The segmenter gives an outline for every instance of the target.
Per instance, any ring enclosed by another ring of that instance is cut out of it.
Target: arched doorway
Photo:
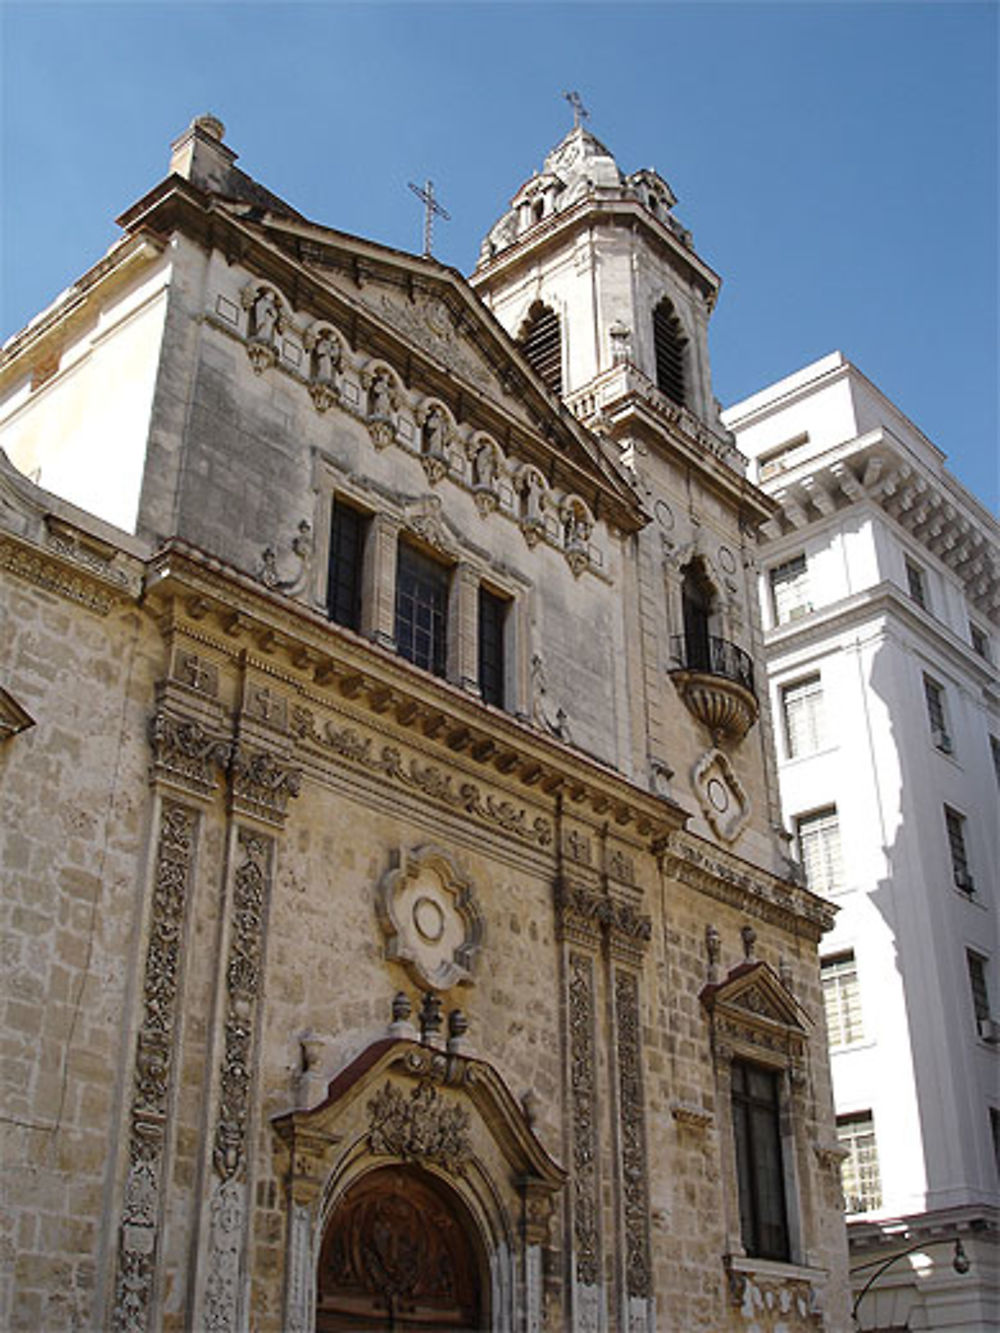
[[[428,1333],[432,1330],[460,1330],[469,1333],[488,1327],[487,1271],[471,1215],[456,1194],[435,1176],[416,1167],[398,1165],[379,1168],[364,1175],[348,1189],[331,1216],[321,1247],[317,1278],[316,1333],[342,1333],[346,1330],[386,1330]]]

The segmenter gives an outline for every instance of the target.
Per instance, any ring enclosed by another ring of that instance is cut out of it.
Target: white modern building
[[[822,942],[822,966],[858,1326],[866,1330],[1000,1328],[997,1282],[997,1222],[1000,1199],[1000,966],[998,866],[1000,767],[1000,531],[993,516],[945,470],[943,453],[847,359],[835,352],[728,409],[722,416],[751,462],[750,475],[781,507],[765,528],[759,563],[762,609],[783,811],[810,887],[830,897],[839,909],[836,928]]]

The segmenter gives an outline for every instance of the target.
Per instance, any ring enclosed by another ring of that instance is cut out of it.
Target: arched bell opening
[[[489,1270],[473,1217],[461,1198],[438,1176],[411,1164],[393,1164],[372,1169],[353,1182],[333,1209],[324,1234],[317,1266],[316,1333],[341,1333],[345,1330],[397,1330],[401,1333],[435,1330],[483,1330],[489,1328]]]

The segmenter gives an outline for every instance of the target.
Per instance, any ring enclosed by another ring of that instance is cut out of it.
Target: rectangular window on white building
[[[945,806],[944,811],[954,882],[959,889],[970,894],[974,891],[974,882],[969,866],[966,848],[964,817],[950,807]]]
[[[860,1040],[863,1036],[857,967],[853,951],[848,950],[821,960],[821,979],[828,1035],[828,1043],[831,1050],[844,1047]]]
[[[920,566],[906,557],[905,563],[908,591],[912,600],[922,608],[927,609],[928,604],[925,572]]]
[[[996,737],[991,735],[989,738],[990,742],[991,754],[997,782],[1000,783],[1000,740]]]
[[[942,753],[949,754],[953,753],[953,743],[947,725],[945,709],[944,688],[929,676],[924,675],[923,682],[927,713],[933,743]]]
[[[974,651],[985,660],[990,661],[989,640],[988,635],[977,625],[973,622],[970,622],[970,640]]]
[[[967,950],[967,963],[974,1016],[979,1034],[988,1038],[992,1032],[992,1025],[987,978],[987,961],[985,957],[971,950]]]
[[[841,1146],[847,1150],[847,1156],[842,1163],[842,1184],[845,1201],[845,1208],[848,1213],[872,1212],[881,1206],[882,1194],[873,1117],[870,1110],[837,1117],[837,1135]]]
[[[1000,1177],[1000,1110],[996,1107],[990,1107],[989,1110],[991,1131],[995,1162],[998,1175]]]
[[[782,687],[780,693],[787,754],[790,759],[819,750],[824,743],[823,696],[820,678],[818,674]]]
[[[797,619],[809,613],[812,609],[809,593],[808,573],[805,555],[801,554],[771,569],[769,576],[773,611],[775,622],[780,625]]]
[[[841,889],[843,878],[838,816],[835,806],[801,816],[795,822],[801,862],[808,887],[816,893],[829,894]]]

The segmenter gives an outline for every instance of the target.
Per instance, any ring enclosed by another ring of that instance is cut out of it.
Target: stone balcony
[[[671,637],[672,660],[678,664],[668,671],[683,701],[691,713],[711,731],[717,740],[739,743],[759,716],[759,707],[754,685],[753,661],[745,651],[727,640],[713,636],[697,639],[681,635]]]

